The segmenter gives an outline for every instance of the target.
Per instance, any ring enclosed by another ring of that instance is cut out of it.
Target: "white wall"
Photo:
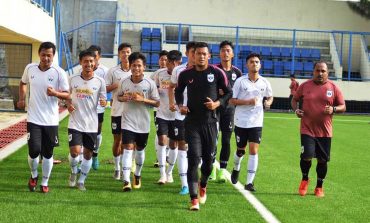
[[[128,21],[157,22],[163,22],[197,24],[204,24],[257,27],[278,28],[303,29],[326,30],[333,30],[370,31],[370,22],[359,15],[355,14],[348,6],[346,2],[326,0],[219,0],[162,0],[158,1],[150,0],[118,0],[117,20]]]
[[[54,19],[35,5],[30,3],[29,1],[21,0],[0,0],[0,25],[12,31],[28,37],[40,42],[48,41],[55,42],[55,28]]]

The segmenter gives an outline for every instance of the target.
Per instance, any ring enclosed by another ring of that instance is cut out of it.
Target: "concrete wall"
[[[196,24],[203,24],[258,27],[325,30],[341,30],[364,31],[370,31],[370,22],[364,18],[354,13],[348,6],[346,2],[326,0],[231,0],[227,1],[223,0],[189,0],[185,1],[173,0],[163,0],[159,1],[147,0],[118,0],[117,19],[123,21],[166,22]]]

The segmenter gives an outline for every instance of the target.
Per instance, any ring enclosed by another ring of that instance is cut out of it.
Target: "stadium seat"
[[[284,74],[290,74],[291,73],[292,63],[291,61],[285,61],[283,64],[284,70]]]
[[[294,57],[296,58],[300,58],[301,56],[301,49],[299,48],[294,48],[294,50],[292,50],[292,57],[293,55],[293,51],[294,53]]]
[[[297,72],[302,72],[303,70],[303,63],[301,62],[295,61],[294,64],[294,71]]]
[[[159,52],[161,49],[161,42],[158,40],[153,40],[151,43],[151,51],[154,52]]]
[[[141,36],[142,39],[150,39],[151,37],[151,28],[147,27],[143,27],[142,29]]]
[[[186,57],[182,57],[182,63],[187,63],[188,62],[188,58]]]
[[[158,63],[159,58],[159,54],[155,53],[152,53],[151,55],[150,64],[153,65],[157,65]]]
[[[266,74],[271,74],[273,69],[273,61],[271,60],[263,60],[262,63],[263,69],[263,73]]]
[[[302,48],[301,51],[301,56],[299,57],[306,59],[310,59],[311,57],[311,49],[307,48]]]
[[[286,58],[290,58],[291,56],[291,49],[286,47],[282,47],[281,50],[281,57]]]
[[[274,74],[277,76],[282,76],[283,74],[283,62],[279,61],[275,61],[273,62],[274,68]]]
[[[261,54],[263,58],[270,58],[271,56],[271,51],[270,47],[262,46],[260,49]]]
[[[220,64],[221,60],[219,57],[212,57],[212,61],[211,59],[212,63],[213,64]]]
[[[314,59],[319,60],[321,58],[321,54],[320,49],[312,49],[311,52],[311,57]]]
[[[313,71],[313,62],[303,62],[303,69],[305,73],[312,73]]]
[[[246,45],[241,45],[239,49],[240,49],[239,54],[240,57],[244,58],[249,55],[251,51],[250,46]]]
[[[220,50],[220,49],[218,44],[211,44],[210,49],[211,47],[211,53],[214,54],[219,54]]]
[[[251,45],[250,50],[255,53],[260,53],[261,47],[259,46],[252,46]]]
[[[144,52],[150,52],[151,50],[151,41],[149,40],[142,40],[141,45],[141,51]]]
[[[153,28],[151,34],[151,36],[153,39],[158,38],[160,39],[161,37],[161,29],[159,28]]]
[[[281,57],[280,48],[278,47],[271,47],[271,57],[277,59],[275,58],[280,58]]]

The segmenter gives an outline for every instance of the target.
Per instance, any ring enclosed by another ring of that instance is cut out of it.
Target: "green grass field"
[[[152,166],[155,159],[154,140],[154,127],[150,134],[142,176],[142,188],[128,193],[121,192],[122,182],[112,179],[113,169],[111,147],[112,137],[110,133],[110,122],[109,111],[106,111],[103,132],[103,142],[100,152],[101,167],[98,171],[91,170],[86,182],[87,191],[83,192],[68,187],[69,166],[67,158],[68,152],[67,128],[68,118],[62,121],[60,127],[60,147],[55,148],[55,158],[63,160],[62,164],[55,165],[49,183],[51,193],[45,194],[37,192],[32,193],[28,191],[27,183],[30,174],[27,162],[27,146],[22,147],[19,151],[0,163],[0,222],[26,222],[39,220],[45,222],[148,222],[264,222],[262,218],[254,208],[229,183],[221,184],[214,182],[209,182],[207,203],[197,212],[187,211],[189,197],[179,195],[180,184],[176,168],[174,172],[175,183],[162,186],[155,184],[159,177],[159,171]],[[370,182],[368,165],[370,158],[369,148],[370,140],[370,116],[335,116],[331,158],[327,178],[324,183],[325,197],[320,200],[313,195],[316,178],[315,167],[316,161],[310,171],[311,183],[307,197],[296,195],[301,176],[299,166],[300,143],[299,138],[299,120],[292,114],[266,113],[260,152],[259,167],[255,181],[256,191],[255,196],[282,222],[369,222],[370,216]],[[240,179],[241,183],[245,184],[247,158],[244,158]],[[227,169],[232,170],[233,156]],[[233,138],[231,148],[235,151],[235,143]]]

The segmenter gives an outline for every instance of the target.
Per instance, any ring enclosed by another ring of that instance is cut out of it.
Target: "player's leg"
[[[78,167],[79,160],[79,156],[83,142],[82,133],[76,130],[72,129],[68,129],[68,134],[69,146],[70,152],[68,157],[71,170],[71,172],[69,178],[69,186],[71,187],[75,187],[76,185],[78,170],[77,165]]]
[[[28,158],[28,162],[31,172],[31,176],[29,180],[28,185],[30,191],[35,191],[37,185],[38,179],[38,172],[39,156],[41,152],[41,148],[42,132],[41,126],[28,122],[27,123],[27,138],[29,153]]]
[[[247,172],[247,179],[245,187],[245,189],[253,192],[255,191],[254,184],[253,184],[256,173],[258,166],[258,155],[259,145],[261,140],[262,134],[262,129],[261,127],[257,127],[255,128],[250,128],[248,129],[249,153],[248,163]]]
[[[231,176],[231,182],[235,185],[238,181],[240,170],[241,162],[245,154],[245,151],[248,140],[247,130],[244,128],[240,128],[236,126],[234,131],[235,133],[236,142],[237,146],[237,149],[234,155],[234,165],[233,170]]]
[[[128,130],[122,129],[122,142],[123,146],[122,163],[122,169],[123,177],[122,175],[123,185],[123,191],[131,191],[132,187],[131,186],[130,174],[131,172],[132,160],[133,152],[135,144],[135,137],[134,133]]]
[[[157,131],[158,143],[156,146],[156,151],[157,159],[159,164],[160,178],[158,181],[159,184],[165,184],[167,180],[166,175],[166,169],[165,171],[166,165],[166,154],[168,129],[168,121],[158,118],[156,120]]]
[[[314,158],[315,152],[315,139],[312,137],[307,135],[301,134],[301,148],[300,167],[302,175],[302,179],[299,188],[299,193],[301,196],[305,196],[307,192],[309,181],[309,171],[311,167],[312,161],[313,156]]]
[[[41,192],[45,193],[49,192],[48,183],[51,173],[53,166],[54,161],[53,158],[53,150],[55,146],[59,145],[58,132],[58,126],[43,126],[42,129],[42,143],[41,154],[43,158],[42,161],[42,175],[43,175],[41,184],[40,185]]]
[[[330,158],[331,140],[331,138],[327,137],[323,137],[321,138],[317,138],[316,147],[317,164],[316,168],[317,176],[317,183],[315,189],[315,195],[318,197],[324,197],[323,184],[324,180],[326,176],[328,167],[327,162],[329,162]]]
[[[114,173],[113,177],[117,180],[120,180],[121,176],[120,177],[121,171],[121,166],[120,168],[122,150],[121,145],[122,138],[121,129],[121,117],[112,117],[114,116],[111,117],[112,123],[111,123],[113,138],[113,143],[112,147],[113,157],[114,169]]]
[[[171,140],[168,140],[169,151],[167,160],[168,164],[167,171],[166,169],[167,181],[169,183],[174,183],[172,173],[177,159],[178,153],[177,142],[175,138],[174,126],[174,122],[176,121],[168,121],[168,138]]]
[[[181,188],[180,193],[181,195],[185,195],[189,193],[189,188],[188,184],[187,179],[188,161],[187,154],[188,147],[185,140],[185,130],[184,121],[180,120],[175,120],[174,125],[173,131],[174,137],[172,138],[177,141],[178,153],[178,157],[177,161],[178,165],[178,171],[181,183]]]
[[[102,141],[103,137],[102,132],[102,126],[104,119],[104,113],[98,113],[98,129],[97,142],[97,146],[96,150],[93,151],[92,166],[94,170],[98,170],[100,164],[99,162],[98,155]]]
[[[221,142],[220,161],[220,169],[217,175],[217,180],[220,182],[226,182],[226,179],[224,175],[225,174],[230,155],[230,141],[233,129],[234,124],[233,123],[233,115],[224,115],[220,120],[220,129],[222,134],[221,138]]]
[[[97,138],[97,133],[82,133],[83,138],[84,154],[83,159],[81,165],[81,172],[77,185],[80,190],[84,191],[86,190],[85,185],[85,181],[91,168],[92,164],[92,158],[93,152],[96,148]]]
[[[146,147],[149,134],[147,133],[135,133],[135,137],[136,149],[135,158],[136,168],[134,174],[134,178],[133,187],[134,189],[138,189],[141,188],[141,174],[142,170],[145,160],[145,149]]]

